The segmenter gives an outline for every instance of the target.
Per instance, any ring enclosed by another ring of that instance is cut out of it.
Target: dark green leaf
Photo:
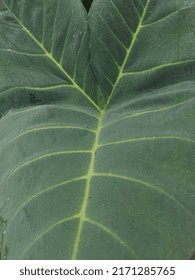
[[[17,0],[0,0],[0,155],[0,250],[2,259],[191,259],[195,248],[195,125],[195,54],[194,50],[195,40],[195,2],[191,0],[164,1],[156,0],[94,0],[88,16],[85,8],[80,0]]]

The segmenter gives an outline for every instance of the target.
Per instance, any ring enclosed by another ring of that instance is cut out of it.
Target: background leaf
[[[10,109],[27,106],[37,102],[43,104],[57,102],[61,99],[73,100],[75,104],[75,95],[81,94],[87,99],[96,100],[96,92],[97,88],[93,73],[90,66],[88,42],[89,32],[87,24],[87,17],[86,12],[81,2],[76,0],[72,1],[40,1],[38,0],[31,2],[23,0],[13,1],[1,1],[1,35],[0,41],[1,77],[1,112],[5,112]],[[55,98],[52,96],[55,91]],[[32,99],[33,93],[35,97]]]

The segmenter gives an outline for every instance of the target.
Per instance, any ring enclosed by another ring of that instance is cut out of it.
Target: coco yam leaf
[[[89,16],[80,0],[0,0],[0,7],[0,159],[0,250],[2,259],[190,259],[195,248],[195,128],[194,124],[195,116],[195,1],[189,0],[166,1],[154,0],[94,0],[90,9]]]

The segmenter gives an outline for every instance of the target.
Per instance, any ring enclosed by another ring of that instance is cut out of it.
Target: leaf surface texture
[[[195,161],[195,101],[194,97],[195,73],[194,31],[195,27],[195,2],[190,0],[167,1],[153,0],[94,0],[88,14],[80,0],[37,0],[33,1],[21,0],[0,0],[0,7],[0,159],[0,250],[2,259],[189,259],[195,248],[195,181],[194,173]]]

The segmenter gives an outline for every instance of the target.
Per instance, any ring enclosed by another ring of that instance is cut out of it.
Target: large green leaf
[[[195,115],[195,35],[195,1],[189,0],[94,0],[88,16],[81,0],[0,0],[0,143],[0,250],[2,259],[190,259],[195,248],[195,129],[194,125]]]

